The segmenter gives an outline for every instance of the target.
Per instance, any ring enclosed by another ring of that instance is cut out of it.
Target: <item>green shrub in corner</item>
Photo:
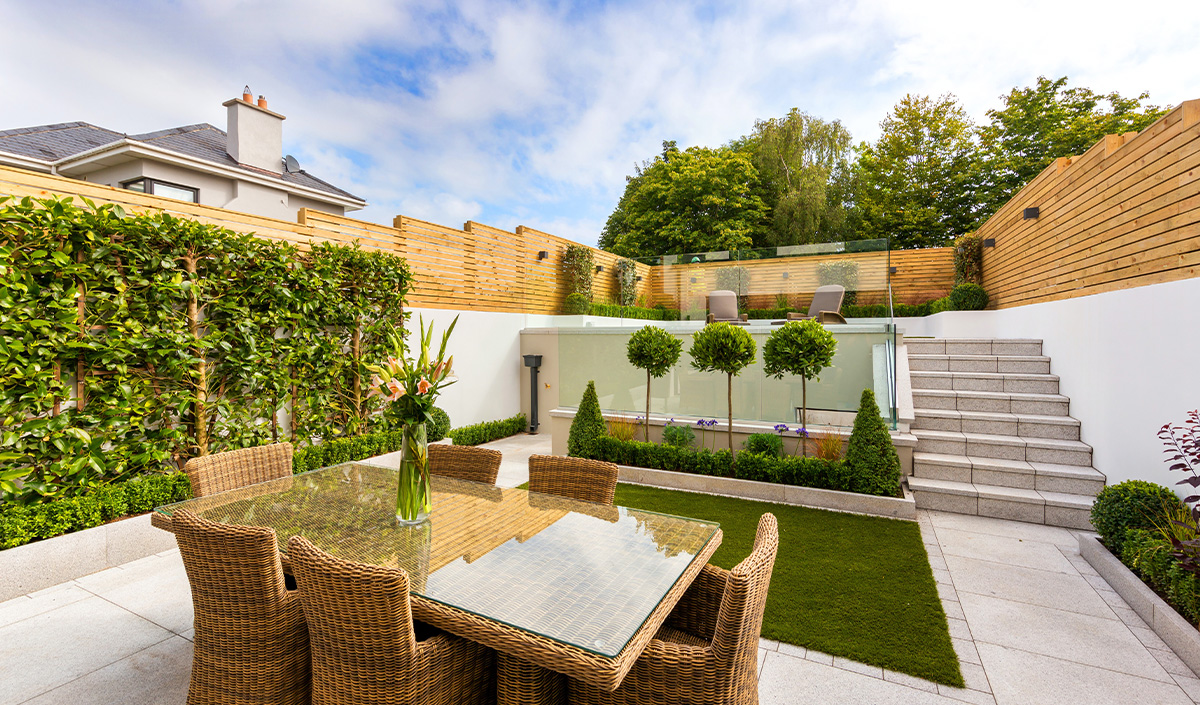
[[[484,422],[450,430],[447,435],[455,445],[466,446],[474,446],[515,435],[524,432],[528,429],[528,420],[523,412],[507,419]]]
[[[850,491],[887,496],[897,496],[900,483],[900,461],[891,440],[890,434],[882,418],[872,390],[864,388],[846,452],[845,463]]]
[[[585,294],[579,293],[574,293],[567,296],[564,302],[562,311],[564,315],[581,315],[588,314],[591,306],[591,302]]]
[[[442,408],[434,406],[431,413],[432,422],[427,423],[427,442],[433,442],[440,441],[446,437],[451,427],[451,421],[449,415]]]
[[[972,311],[985,309],[990,299],[982,286],[974,283],[962,283],[955,286],[948,297],[951,310],[962,311]]]
[[[1102,541],[1115,555],[1121,556],[1126,532],[1131,529],[1155,530],[1155,522],[1161,523],[1167,511],[1178,507],[1183,503],[1172,490],[1161,485],[1141,480],[1129,480],[1106,487],[1097,496],[1091,509],[1091,522],[1099,534]]]
[[[756,433],[750,435],[743,444],[746,452],[760,454],[775,458],[780,458],[783,454],[783,442],[781,437],[774,433]]]
[[[601,413],[595,388],[594,381],[589,381],[571,425],[568,438],[568,455],[575,457],[588,457],[592,446],[596,440],[607,436],[607,428]]]

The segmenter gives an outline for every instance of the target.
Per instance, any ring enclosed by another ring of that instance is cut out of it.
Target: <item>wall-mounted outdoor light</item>
[[[995,247],[996,242],[994,238],[987,238],[983,240],[982,247],[988,248]]]
[[[783,272],[782,274],[782,278],[784,279],[788,279],[789,277],[789,273],[787,272]]]
[[[889,268],[889,274],[897,274],[898,270],[898,268],[894,266],[890,267]]]
[[[640,276],[636,276],[635,279],[635,281],[642,281],[642,277]]]
[[[543,260],[548,258],[549,254],[547,251],[539,251],[538,254],[538,260]]]
[[[603,272],[604,269],[602,265],[597,265],[595,271],[598,273]]]
[[[1040,215],[1040,211],[1039,207],[1031,207],[1029,208],[1025,208],[1023,212],[1023,220],[1037,219]]]
[[[690,283],[697,283],[697,278],[693,277],[690,278]]]

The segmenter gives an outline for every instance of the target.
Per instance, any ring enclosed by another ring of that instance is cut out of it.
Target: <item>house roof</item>
[[[206,123],[185,126],[141,134],[123,134],[83,122],[70,122],[0,131],[0,152],[51,162],[55,162],[98,148],[125,140],[142,143],[216,164],[224,167],[237,169],[265,177],[351,199],[364,200],[304,171],[278,173],[238,163],[226,152],[227,132]]]

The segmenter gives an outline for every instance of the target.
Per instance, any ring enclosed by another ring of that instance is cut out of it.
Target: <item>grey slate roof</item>
[[[185,126],[141,134],[127,135],[82,122],[64,123],[0,131],[0,151],[41,160],[54,162],[101,146],[127,139],[206,161],[347,198],[363,200],[304,171],[279,174],[236,162],[226,151],[226,132],[206,123]]]

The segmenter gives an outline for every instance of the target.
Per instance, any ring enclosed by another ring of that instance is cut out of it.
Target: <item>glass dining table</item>
[[[399,526],[394,518],[396,470],[367,463],[352,462],[156,508],[153,524],[169,531],[171,514],[183,508],[209,520],[229,524],[268,526],[276,531],[285,568],[287,539],[294,535],[303,535],[323,550],[346,560],[406,570],[409,576],[412,607],[415,618],[498,651],[499,702],[551,702],[561,699],[565,674],[609,691],[616,689],[636,659],[720,543],[723,535],[718,524],[624,507],[603,505],[434,475],[432,479],[432,510],[428,521],[415,526]]]

